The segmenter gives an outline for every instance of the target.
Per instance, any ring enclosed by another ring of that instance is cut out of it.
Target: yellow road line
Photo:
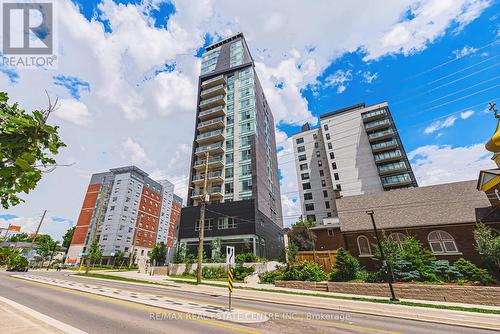
[[[260,332],[255,331],[233,326],[224,324],[209,320],[198,319],[194,319],[190,317],[176,313],[168,312],[161,309],[147,306],[117,299],[113,298],[69,289],[61,287],[43,283],[26,280],[20,278],[12,277],[8,277],[11,279],[17,279],[30,284],[43,286],[49,288],[60,291],[71,293],[78,295],[110,302],[148,311],[183,319],[193,321],[236,331],[241,332],[253,334],[260,334]]]
[[[380,329],[375,328],[356,325],[326,320],[315,319],[311,319],[300,317],[296,318],[304,321],[308,321],[324,323],[330,324],[334,326],[350,328],[368,331],[390,334],[402,334],[398,332],[397,332]]]

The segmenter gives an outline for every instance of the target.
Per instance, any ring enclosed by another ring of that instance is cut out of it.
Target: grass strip
[[[403,301],[393,302],[388,299],[377,299],[366,297],[351,297],[302,292],[289,291],[285,290],[275,290],[263,288],[259,288],[234,286],[235,289],[239,289],[259,291],[263,292],[280,293],[294,295],[310,296],[335,299],[359,301],[386,304],[400,305],[407,306],[449,310],[488,314],[500,314],[500,310],[486,309],[470,307],[445,305]],[[119,281],[124,281],[154,285],[168,285],[164,284],[142,280],[103,274],[90,273],[88,274],[75,274],[78,276],[82,276],[107,279]],[[175,279],[170,281],[172,281],[176,283],[197,285],[197,283],[192,281],[176,280]],[[203,285],[219,287],[226,287],[226,285],[213,283],[202,283]]]

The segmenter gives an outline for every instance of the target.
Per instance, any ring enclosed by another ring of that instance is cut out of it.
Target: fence
[[[296,258],[297,261],[307,261],[314,262],[321,266],[325,272],[330,272],[335,262],[336,251],[298,251]]]

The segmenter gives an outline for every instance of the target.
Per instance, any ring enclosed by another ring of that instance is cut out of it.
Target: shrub
[[[454,262],[453,266],[458,270],[465,280],[473,282],[479,282],[482,284],[486,284],[494,282],[494,278],[489,274],[487,270],[478,267],[470,261],[461,258]]]
[[[453,281],[457,279],[462,277],[462,275],[457,269],[457,268],[452,265],[450,265],[448,260],[436,260],[438,261],[433,261],[430,265],[430,267],[434,275],[436,275],[439,279],[440,280],[448,282]]]
[[[244,280],[247,276],[251,274],[255,271],[255,267],[254,266],[250,267],[246,267],[242,265],[238,264],[234,269],[234,278],[237,280]]]
[[[283,267],[278,267],[276,270],[267,272],[260,275],[260,283],[267,284],[272,284],[279,280],[283,280],[283,276],[285,269],[286,271],[286,266],[281,266]]]
[[[250,252],[246,252],[248,253],[241,253],[237,255],[236,254],[235,261],[237,263],[244,263],[259,262],[260,260],[260,258],[252,253]]]
[[[474,233],[475,238],[477,241],[477,249],[479,253],[480,253],[491,272],[493,274],[500,280],[500,236],[496,233],[490,228],[482,223],[476,225]]]
[[[337,251],[335,259],[335,263],[332,271],[329,278],[330,281],[348,281],[356,279],[360,273],[362,268],[358,260],[351,255],[347,251],[340,247]]]
[[[313,262],[300,262],[298,263],[289,264],[283,275],[283,280],[288,280],[311,281],[322,281],[326,280],[326,274],[319,265]]]
[[[202,267],[202,277],[208,279],[214,279],[223,278],[227,277],[227,273],[225,267],[221,266],[213,266],[215,267],[209,266],[204,266],[206,267]]]
[[[19,270],[23,270],[27,269],[28,266],[28,262],[26,258],[18,253],[13,253],[8,257],[7,261],[7,265],[9,269]]]

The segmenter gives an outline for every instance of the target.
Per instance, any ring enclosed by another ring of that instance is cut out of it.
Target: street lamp
[[[392,283],[394,280],[392,269],[388,262],[386,261],[381,243],[378,232],[375,222],[374,217],[374,212],[373,210],[369,210],[365,212],[370,216],[377,243],[381,256],[382,265],[384,266],[386,273],[386,279],[388,275],[389,272],[390,276],[388,281],[390,289],[391,295],[390,301],[400,301],[396,298]]]

